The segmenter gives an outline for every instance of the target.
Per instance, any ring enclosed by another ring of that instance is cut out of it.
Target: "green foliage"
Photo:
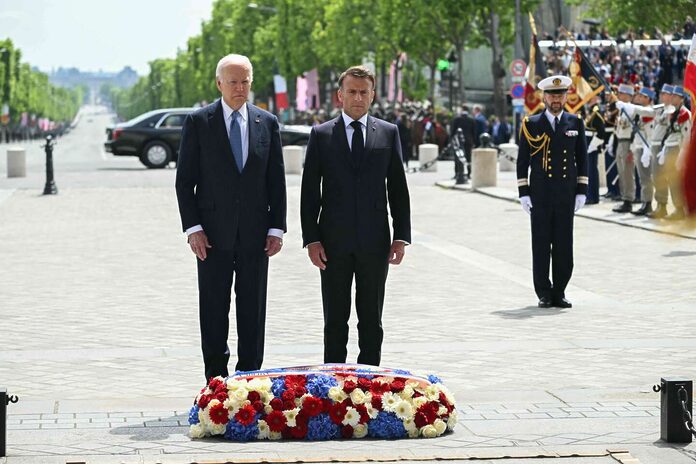
[[[295,78],[316,67],[321,77],[333,79],[349,66],[373,61],[376,70],[388,69],[391,62],[404,51],[409,57],[404,73],[403,87],[407,98],[421,98],[434,93],[435,75],[438,60],[444,59],[452,49],[459,53],[467,48],[490,44],[490,2],[482,0],[439,0],[432,2],[411,0],[262,0],[257,8],[251,8],[246,0],[215,0],[210,20],[202,22],[200,34],[190,38],[186,47],[173,60],[156,60],[150,63],[150,73],[129,90],[110,89],[111,99],[120,117],[129,118],[159,106],[189,106],[199,102],[210,102],[219,96],[214,77],[214,70],[219,59],[230,52],[249,56],[254,66],[253,90],[257,99],[263,100],[273,94],[273,75],[280,72],[287,80],[291,101],[293,97]],[[499,41],[504,45],[511,44],[514,36],[514,0],[497,0],[495,8],[501,20]],[[534,8],[541,0],[522,0],[523,12]],[[425,65],[431,70],[430,79],[425,79],[420,71]],[[458,67],[482,64],[460,63]]]
[[[81,87],[73,89],[60,88],[50,84],[46,74],[32,70],[29,64],[21,62],[21,50],[16,48],[10,39],[0,40],[0,105],[8,103],[10,112],[10,123],[15,124],[19,122],[23,112],[40,117],[48,118],[54,121],[69,121],[73,119],[84,100],[87,90]]]
[[[600,19],[607,29],[609,33],[613,35],[630,30],[636,31],[641,28],[651,33],[657,28],[664,33],[673,32],[674,28],[681,30],[687,15],[696,16],[696,3],[692,0],[671,0],[657,3],[649,0],[566,0],[570,5],[587,4],[589,9],[585,16]]]

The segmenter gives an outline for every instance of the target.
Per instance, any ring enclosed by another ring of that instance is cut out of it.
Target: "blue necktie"
[[[229,140],[233,155],[239,171],[241,173],[243,169],[243,157],[241,133],[240,125],[237,119],[240,115],[239,111],[234,111],[231,118],[229,136]]]

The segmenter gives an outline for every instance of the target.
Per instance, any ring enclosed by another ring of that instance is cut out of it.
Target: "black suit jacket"
[[[456,134],[458,127],[462,129],[465,140],[465,148],[469,150],[474,146],[478,144],[478,134],[475,120],[467,113],[462,113],[453,119],[451,127],[450,136],[454,136]]]
[[[301,220],[304,246],[314,242],[320,241],[328,253],[373,252],[386,253],[391,243],[387,209],[388,204],[391,212],[394,240],[411,241],[409,193],[402,163],[401,146],[397,127],[393,124],[368,116],[364,159],[355,161],[348,145],[343,117],[339,117],[313,128],[308,143],[302,180],[301,199]]]
[[[212,246],[222,249],[234,249],[238,238],[243,248],[263,250],[268,229],[275,228],[286,231],[286,185],[279,125],[275,116],[247,102],[248,114],[249,145],[247,161],[242,172],[238,171],[231,149],[224,119],[221,100],[217,101],[190,114],[184,122],[176,176],[176,191],[183,230],[201,224]]]
[[[553,204],[574,202],[575,194],[587,194],[588,174],[587,149],[583,119],[564,110],[555,133],[544,112],[524,118],[521,130],[517,166],[519,197],[530,195],[533,204]],[[543,145],[548,136],[547,148]]]

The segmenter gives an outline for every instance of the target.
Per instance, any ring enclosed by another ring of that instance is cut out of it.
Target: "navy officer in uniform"
[[[571,277],[573,266],[573,226],[574,214],[585,204],[588,185],[587,147],[583,120],[577,116],[563,111],[567,98],[567,92],[572,82],[570,78],[560,75],[544,78],[538,85],[542,91],[546,110],[542,113],[524,118],[521,128],[517,166],[519,197],[523,208],[531,217],[534,287],[539,299],[539,308],[569,308],[573,306],[565,297],[565,289]],[[550,264],[553,282],[549,281],[549,270]]]

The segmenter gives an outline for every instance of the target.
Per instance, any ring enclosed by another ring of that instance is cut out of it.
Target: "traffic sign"
[[[525,62],[520,59],[516,59],[511,62],[510,67],[510,71],[513,76],[522,76],[525,74],[527,66]]]
[[[524,102],[525,102],[524,98],[513,98],[512,101],[512,105],[515,106],[524,106]]]
[[[519,83],[515,83],[517,84],[513,84],[510,90],[510,95],[511,95],[513,99],[523,99],[524,93],[524,86]]]

